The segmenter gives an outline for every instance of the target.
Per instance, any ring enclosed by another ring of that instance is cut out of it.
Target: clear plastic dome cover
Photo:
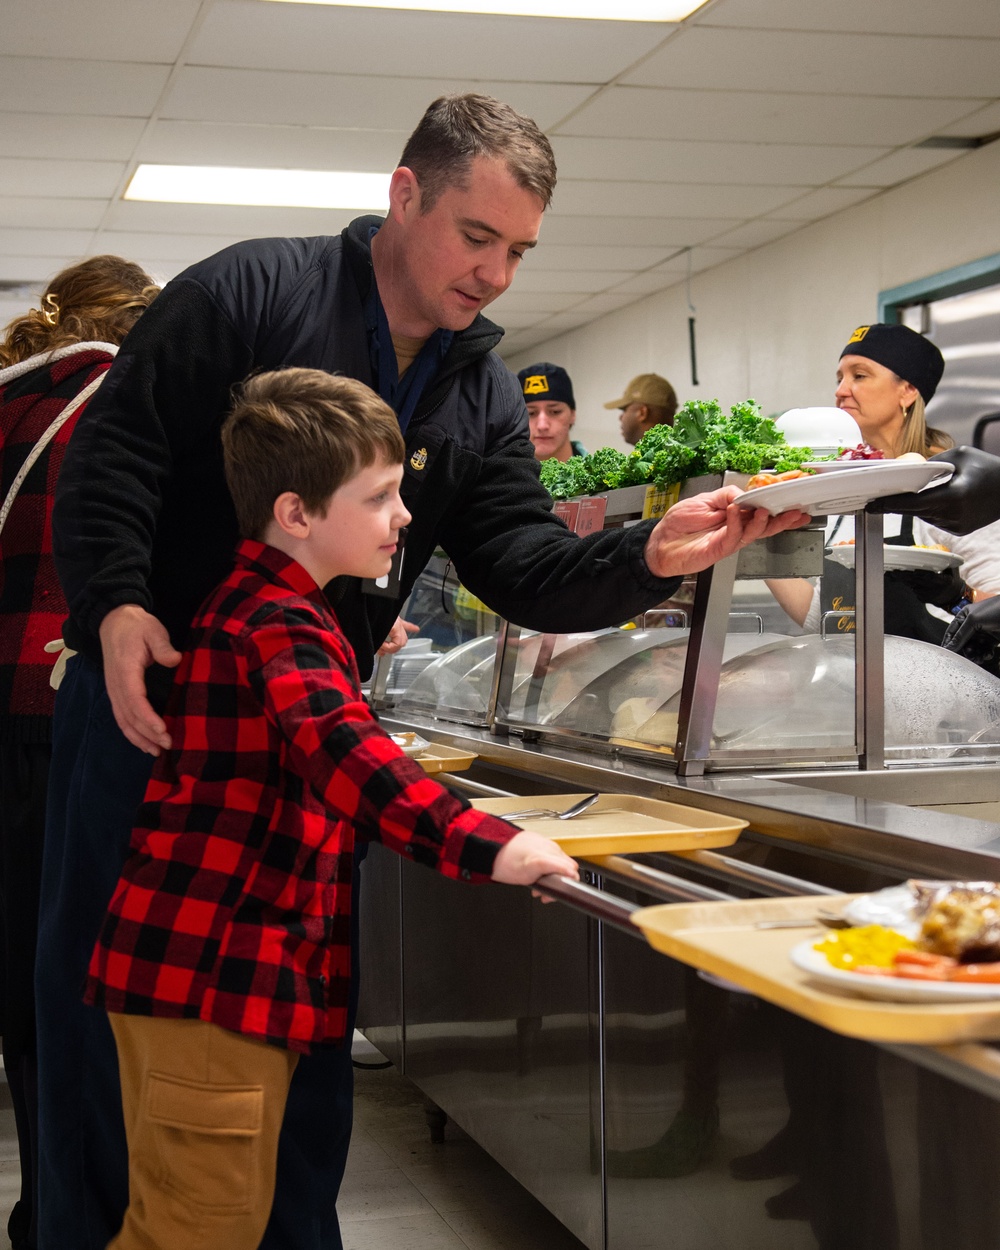
[[[515,676],[509,706],[498,710],[501,721],[569,730],[618,743],[673,747],[676,737],[688,631],[676,629],[646,631],[613,629],[594,633],[558,635],[523,634],[510,645],[516,648]],[[854,742],[855,654],[853,637],[785,636],[736,633],[727,636],[712,738],[713,750],[782,750],[793,754],[798,747],[850,749]],[[889,635],[885,640],[885,717],[887,750],[954,747],[960,744],[1000,744],[1000,681],[967,660],[930,644]],[[483,637],[456,648],[425,668],[399,702],[448,719],[485,723],[494,668],[495,639]]]

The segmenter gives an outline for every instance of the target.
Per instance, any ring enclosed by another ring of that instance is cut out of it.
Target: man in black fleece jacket
[[[502,334],[480,311],[507,288],[524,253],[533,246],[556,179],[551,148],[534,123],[486,96],[461,96],[435,101],[412,136],[392,180],[388,217],[358,219],[336,238],[249,240],[194,266],[172,281],[124,345],[99,395],[77,427],[60,480],[54,527],[54,550],[71,612],[64,638],[75,651],[57,700],[38,971],[41,1089],[41,1250],[101,1250],[119,1225],[126,1204],[124,1144],[113,1045],[106,1019],[78,1002],[87,960],[118,873],[153,755],[170,744],[158,711],[194,611],[229,568],[238,530],[223,479],[219,433],[235,385],[253,371],[296,365],[343,373],[372,385],[395,408],[408,445],[402,496],[412,516],[398,597],[377,597],[355,578],[331,585],[327,594],[366,674],[416,576],[438,544],[447,550],[463,583],[500,613],[528,627],[556,631],[612,625],[668,597],[679,574],[697,571],[754,539],[804,521],[798,513],[777,519],[735,509],[726,490],[679,505],[660,521],[578,540],[554,517],[534,459],[520,387],[493,351]],[[350,1123],[350,1048],[319,1048],[297,1066],[282,1132],[275,1203],[263,1246],[270,1250],[340,1250],[335,1203],[350,1134],[333,1137],[329,1125]]]

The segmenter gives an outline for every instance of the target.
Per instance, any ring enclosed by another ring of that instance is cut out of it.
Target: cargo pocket
[[[198,1083],[150,1072],[147,1085],[148,1118],[160,1167],[160,1182],[186,1204],[208,1210],[239,1212],[250,1210],[257,1186],[264,1092],[262,1086],[221,1086]]]

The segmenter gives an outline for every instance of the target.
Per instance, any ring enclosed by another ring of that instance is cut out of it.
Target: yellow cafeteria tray
[[[534,817],[516,821],[519,826],[552,838],[570,855],[587,858],[606,855],[732,846],[748,822],[706,810],[664,801],[630,795],[602,794],[595,804],[582,814],[564,822],[554,817]],[[531,808],[549,808],[560,812],[586,796],[581,792],[572,794],[517,796],[509,798],[473,800],[473,807],[499,816]]]
[[[876,1042],[911,1043],[933,1045],[1000,1038],[1000,999],[957,1003],[913,1004],[859,998],[822,987],[793,965],[788,954],[794,945],[815,935],[817,940],[830,931],[812,921],[819,909],[838,911],[855,895],[815,896],[661,905],[640,909],[631,917],[654,949],[728,980],[774,1004],[840,1034]],[[757,928],[760,923],[801,920],[800,928]]]

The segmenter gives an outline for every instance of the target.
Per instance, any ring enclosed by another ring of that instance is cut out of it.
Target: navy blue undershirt
[[[365,308],[366,327],[368,334],[373,375],[377,380],[378,393],[396,412],[401,431],[405,432],[422,395],[435,376],[454,339],[454,331],[436,329],[423,345],[419,353],[400,379],[398,371],[398,363],[386,314],[380,298],[373,271],[373,279]],[[369,243],[377,232],[378,227],[372,227],[369,236]]]

